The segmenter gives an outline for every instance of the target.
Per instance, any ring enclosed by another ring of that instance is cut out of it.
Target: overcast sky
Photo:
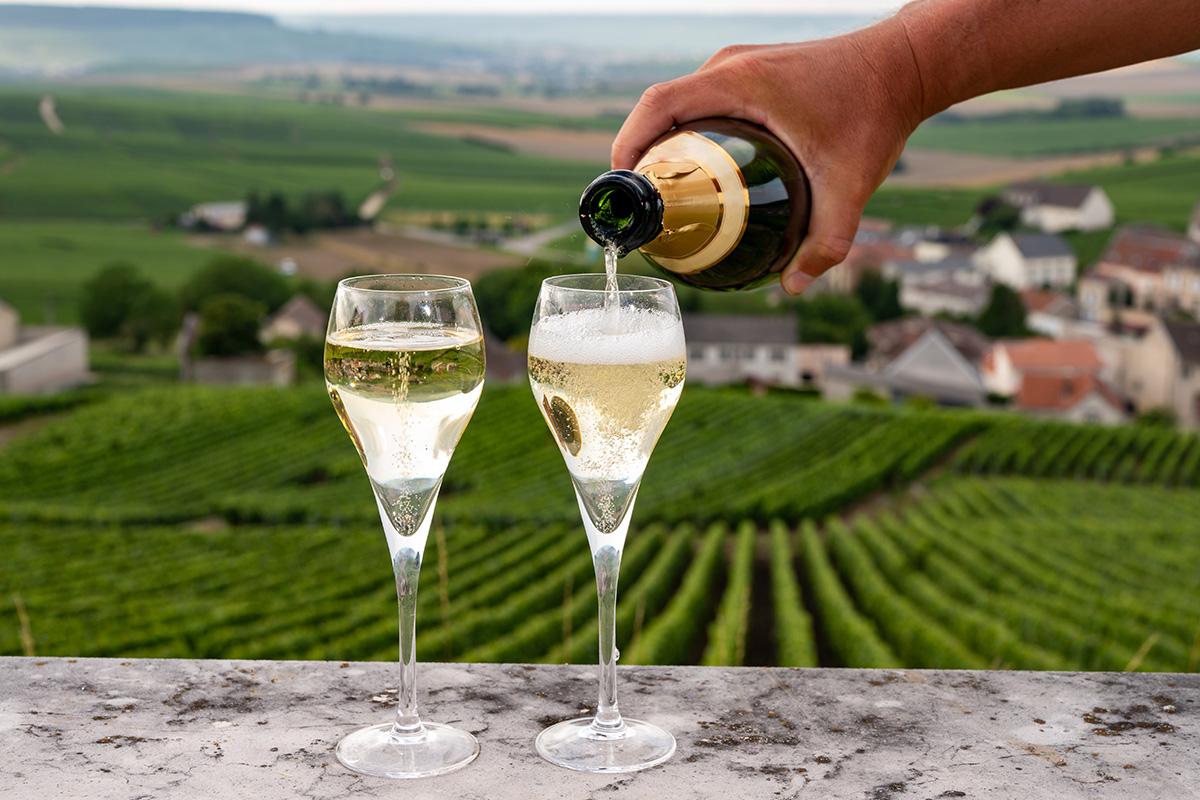
[[[882,14],[899,7],[903,1],[873,0],[651,0],[604,0],[594,3],[569,0],[23,0],[36,4],[137,7],[144,8],[176,8],[204,10],[248,11],[273,15],[326,14],[493,13],[689,13],[718,14],[741,13],[864,14]]]

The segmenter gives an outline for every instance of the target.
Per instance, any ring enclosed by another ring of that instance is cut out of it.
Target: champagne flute
[[[325,374],[328,393],[362,460],[375,495],[394,570],[398,594],[400,678],[396,721],[364,728],[344,737],[337,746],[338,761],[356,772],[385,777],[420,777],[442,774],[467,765],[480,751],[475,736],[445,725],[422,722],[417,713],[415,681],[415,613],[419,571],[434,506],[450,457],[476,406],[482,390],[485,364],[481,325],[469,283],[460,278],[426,275],[380,275],[349,278],[338,283],[325,344]]]
[[[660,279],[614,273],[615,285],[607,288],[605,274],[557,276],[542,282],[529,340],[529,375],[534,396],[563,454],[573,483],[592,554],[597,583],[599,612],[600,670],[599,703],[594,717],[563,721],[542,731],[536,741],[537,752],[554,764],[582,771],[621,772],[647,768],[666,761],[676,750],[673,735],[652,724],[620,716],[616,695],[615,607],[620,560],[637,491],[649,457],[681,394],[686,362],[684,335],[678,305],[671,284]]]

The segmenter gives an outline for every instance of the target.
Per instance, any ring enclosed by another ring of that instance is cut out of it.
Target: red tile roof
[[[1023,372],[1035,371],[1046,372],[1078,371],[1091,372],[1101,369],[1104,365],[1093,343],[1085,339],[1071,340],[1057,340],[1042,338],[1006,341],[1001,344],[1007,350],[1015,370]]]
[[[1143,226],[1129,226],[1116,231],[1097,263],[1117,265],[1148,272],[1159,272],[1165,267],[1178,264],[1196,264],[1200,258],[1200,246],[1180,235],[1168,230]]]
[[[1120,397],[1102,381],[1090,374],[1073,376],[1037,375],[1025,375],[1016,398],[1016,407],[1028,411],[1067,411],[1093,393],[1099,394],[1109,405],[1118,410],[1124,410],[1124,404]]]
[[[1060,292],[1042,289],[1026,289],[1018,293],[1027,311],[1032,312],[1045,311],[1059,304],[1068,302],[1065,296]]]

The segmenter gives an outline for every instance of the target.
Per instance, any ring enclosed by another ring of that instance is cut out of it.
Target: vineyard
[[[622,565],[617,629],[624,663],[1194,671],[1200,659],[1200,438],[1166,429],[1080,427],[977,412],[829,405],[801,397],[688,387],[650,462]],[[376,512],[360,462],[319,384],[285,390],[183,387],[145,389],[81,403],[10,407],[38,420],[3,444],[0,470],[0,653],[77,656],[380,659],[396,658],[395,589]],[[417,649],[423,660],[587,663],[596,659],[595,591],[590,559],[567,473],[525,385],[488,387],[447,473],[422,574]]]

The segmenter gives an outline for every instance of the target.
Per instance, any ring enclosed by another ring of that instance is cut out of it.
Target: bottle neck
[[[580,201],[580,218],[584,231],[601,246],[616,249],[620,255],[624,255],[655,239],[663,230],[663,200],[658,190],[647,177],[629,170],[612,170],[597,177],[585,190]]]

